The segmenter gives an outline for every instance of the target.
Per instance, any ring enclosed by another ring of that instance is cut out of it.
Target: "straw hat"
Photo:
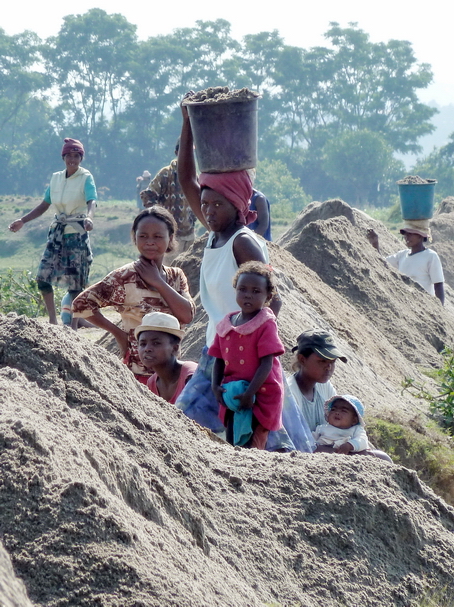
[[[157,331],[169,333],[178,337],[181,339],[184,335],[184,331],[180,328],[180,324],[176,317],[162,312],[153,312],[144,315],[142,322],[134,331],[135,338],[138,339],[141,332],[148,331]]]

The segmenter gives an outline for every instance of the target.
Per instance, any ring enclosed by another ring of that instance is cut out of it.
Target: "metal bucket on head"
[[[258,98],[248,99],[232,99],[218,101],[209,103],[191,102],[186,103],[191,124],[199,170],[207,173],[229,172],[255,168],[257,164],[258,102]]]

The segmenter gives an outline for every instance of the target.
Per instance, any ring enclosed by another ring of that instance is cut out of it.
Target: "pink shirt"
[[[261,425],[270,430],[278,430],[282,425],[281,412],[282,414],[283,390],[282,369],[278,358],[285,350],[279,338],[275,314],[268,308],[263,308],[251,321],[236,327],[232,325],[231,319],[237,312],[230,313],[216,326],[217,333],[213,344],[209,349],[208,354],[217,358],[223,359],[225,363],[224,383],[242,379],[250,382],[253,378],[262,358],[271,354],[275,356],[270,374],[256,395],[256,402],[253,408],[253,413]],[[226,410],[224,405],[220,405],[220,417],[223,422]]]
[[[174,404],[185,386],[188,380],[195,372],[197,368],[197,363],[190,361],[178,361],[182,363],[182,367],[180,372],[180,376],[174,393],[172,397],[168,401],[169,403]],[[161,396],[158,389],[157,384],[158,377],[156,373],[155,373],[148,378],[147,384],[148,388],[156,395]]]

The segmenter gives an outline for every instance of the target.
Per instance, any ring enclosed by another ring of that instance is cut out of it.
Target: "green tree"
[[[412,174],[417,174],[424,178],[432,178],[437,179],[436,193],[436,197],[439,201],[448,196],[454,196],[454,131],[449,138],[449,142],[444,146],[435,149],[427,156],[418,160],[412,170]]]
[[[276,117],[280,111],[280,103],[276,96],[277,88],[274,79],[276,66],[285,44],[276,29],[270,32],[261,32],[257,34],[247,35],[243,38],[241,48],[235,55],[231,62],[232,73],[230,79],[236,88],[248,87],[260,93],[261,97],[259,104],[260,112],[259,116],[258,131],[259,148],[263,157],[273,158],[279,146],[279,142],[282,135],[276,121]]]
[[[52,109],[42,97],[43,93],[49,85],[49,80],[39,68],[41,57],[41,40],[32,32],[27,31],[13,36],[8,36],[0,28],[0,193],[30,194],[37,191],[41,194],[51,169],[48,164],[48,156],[42,153],[43,140],[51,147],[55,139],[55,134],[51,123]],[[38,153],[34,153],[34,145],[39,139],[40,145]]]
[[[418,65],[411,45],[408,41],[391,40],[386,43],[372,43],[368,35],[354,23],[349,24],[349,28],[342,28],[336,23],[332,23],[325,36],[330,42],[334,50],[329,59],[332,77],[329,87],[331,110],[335,120],[342,129],[365,129],[381,134],[394,150],[405,153],[418,151],[420,147],[417,143],[418,138],[433,131],[434,127],[429,120],[438,111],[418,101],[417,90],[426,88],[432,80],[432,72],[428,64]]]
[[[20,111],[34,95],[48,87],[48,80],[45,75],[34,68],[40,60],[40,40],[36,34],[28,31],[9,37],[0,27],[0,135],[3,140],[7,128],[10,127],[8,132],[9,144],[14,145],[16,142],[14,124]]]
[[[290,208],[294,212],[301,211],[310,201],[301,186],[298,180],[293,177],[285,164],[279,160],[265,160],[258,163],[255,187],[262,192],[270,201],[271,205],[278,205]]]
[[[197,90],[226,82],[226,66],[239,46],[230,36],[230,25],[227,21],[221,19],[214,21],[197,21],[195,28],[181,28],[168,35],[152,37],[138,45],[138,50],[131,65],[130,79],[128,83],[129,101],[126,111],[123,115],[123,125],[128,134],[129,143],[137,146],[140,151],[141,163],[153,170],[157,170],[172,154],[181,126],[179,104],[184,94],[191,89]]]
[[[367,137],[373,147],[368,154],[380,161],[369,184],[379,181],[379,174],[392,172],[395,162],[389,151],[411,152],[419,149],[417,142],[420,136],[434,130],[430,120],[436,110],[418,102],[417,90],[428,86],[432,78],[430,67],[426,64],[417,65],[410,42],[392,40],[387,43],[372,43],[368,35],[354,24],[342,29],[337,23],[333,23],[325,35],[331,47],[316,47],[308,51],[295,47],[284,47],[276,66],[275,81],[279,88],[277,96],[281,101],[282,112],[276,118],[281,127],[281,154],[294,174],[299,176],[306,191],[315,198],[336,196],[345,191],[346,178],[350,180],[348,191],[356,198],[364,199],[369,188],[354,166],[342,160],[340,149],[346,151],[345,138],[354,144],[354,148],[362,148]],[[350,159],[357,154],[350,149]],[[388,167],[382,166],[386,156]]]
[[[331,42],[331,48],[317,47],[308,51],[295,47],[285,47],[277,66],[275,79],[280,88],[279,96],[283,105],[282,121],[293,147],[299,143],[312,147],[322,147],[326,142],[344,131],[363,130],[379,133],[391,146],[394,151],[413,152],[418,150],[417,139],[423,135],[432,132],[434,128],[430,121],[436,110],[418,102],[417,91],[428,86],[433,78],[428,64],[417,65],[410,42],[392,40],[387,43],[372,43],[366,33],[353,24],[344,29],[334,22],[324,36]]]
[[[343,133],[325,145],[324,152],[323,168],[329,176],[346,185],[350,193],[347,200],[353,201],[360,206],[370,202],[373,190],[378,191],[380,184],[385,182],[387,169],[393,162],[392,150],[381,135],[367,130],[358,130]]]
[[[99,128],[107,124],[111,120],[114,124],[123,108],[128,76],[128,70],[136,44],[136,26],[132,25],[120,14],[109,15],[101,9],[95,8],[82,15],[74,15],[66,16],[62,27],[58,35],[48,39],[45,54],[48,73],[53,76],[62,110],[65,114],[66,122],[78,131],[88,144]]]

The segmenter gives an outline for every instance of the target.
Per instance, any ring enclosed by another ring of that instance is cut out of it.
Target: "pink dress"
[[[271,354],[275,356],[271,372],[257,394],[253,412],[259,423],[265,428],[272,431],[278,430],[283,425],[281,416],[284,390],[282,376],[282,369],[278,357],[285,351],[282,343],[279,338],[275,314],[268,308],[264,308],[250,321],[237,327],[233,326],[231,320],[238,312],[229,313],[216,327],[217,331],[213,345],[209,349],[208,354],[225,361],[224,383],[243,379],[250,382],[253,378],[262,358]],[[224,423],[226,407],[220,403],[219,416]]]
[[[188,381],[192,376],[195,372],[197,368],[197,363],[192,361],[180,361],[182,365],[180,376],[173,396],[167,401],[172,404],[175,404],[176,400]],[[158,377],[156,373],[155,373],[148,378],[147,384],[148,388],[156,395],[160,396],[157,384]]]

